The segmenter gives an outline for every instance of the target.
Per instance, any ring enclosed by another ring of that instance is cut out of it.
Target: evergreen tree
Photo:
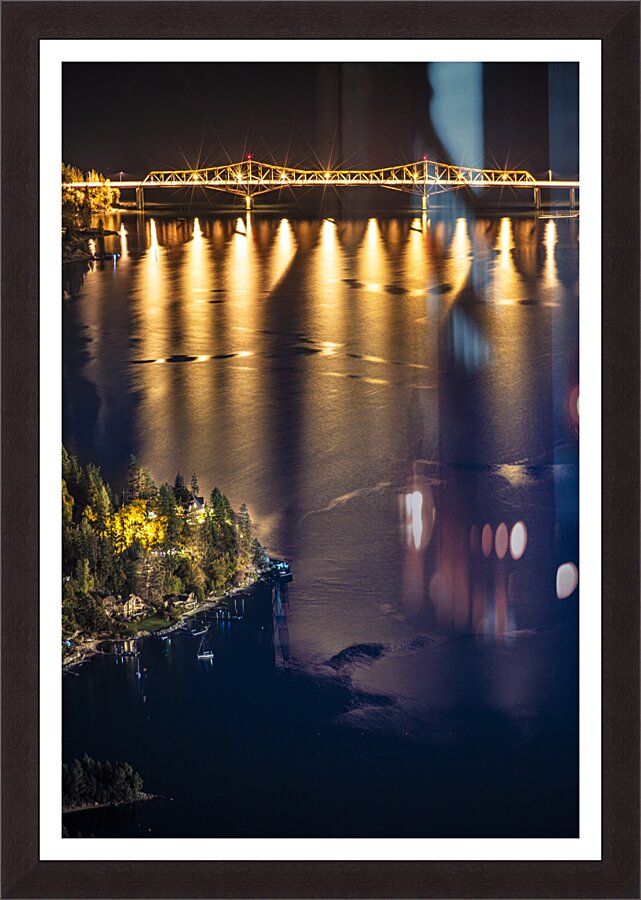
[[[132,454],[129,459],[127,471],[127,480],[126,497],[128,502],[139,499],[140,495],[140,480],[141,470],[138,464],[136,457]]]
[[[173,547],[179,539],[182,532],[182,519],[178,513],[176,496],[171,486],[165,483],[161,486],[159,494],[159,511],[162,516],[166,517],[167,521],[167,527],[165,545],[169,547]]]
[[[73,512],[74,500],[68,490],[66,481],[62,478],[62,516],[63,526],[70,526],[73,519]]]
[[[140,472],[139,483],[139,493],[140,499],[147,500],[154,500],[158,494],[158,489],[151,475],[144,467]]]
[[[199,486],[197,477],[194,472],[191,477],[191,491],[194,498],[198,495],[199,491]]]
[[[243,502],[240,507],[239,516],[239,528],[243,545],[245,549],[249,548],[251,540],[251,522],[247,505]]]
[[[169,518],[176,509],[176,498],[172,488],[168,483],[163,483],[160,488],[158,502],[160,514]]]
[[[185,484],[184,478],[180,472],[176,476],[174,486],[174,494],[177,502],[182,503],[188,501],[190,496]]]

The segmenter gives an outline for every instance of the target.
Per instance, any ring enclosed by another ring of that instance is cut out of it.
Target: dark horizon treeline
[[[135,802],[140,796],[143,785],[143,780],[139,773],[135,771],[129,763],[115,762],[117,763],[95,761],[85,753],[81,760],[75,759],[70,765],[62,764],[62,805],[65,810],[92,804],[110,804]]]
[[[236,514],[227,498],[217,487],[212,491],[208,503],[194,504],[199,485],[195,473],[188,488],[182,475],[177,475],[173,486],[166,483],[157,487],[150,473],[131,456],[126,487],[118,494],[102,478],[99,467],[90,463],[84,467],[62,447],[62,544],[63,568],[62,615],[63,633],[113,631],[114,623],[107,617],[100,600],[109,595],[138,595],[163,617],[169,616],[163,598],[192,592],[201,601],[208,592],[224,592],[249,572],[257,570],[264,560],[264,551],[252,534],[252,525],[245,503]]]

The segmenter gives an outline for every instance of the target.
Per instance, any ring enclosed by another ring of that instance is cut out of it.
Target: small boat
[[[199,630],[198,631],[194,630],[191,631],[192,636],[199,636],[205,634],[207,631],[206,627],[205,629]]]
[[[201,640],[197,654],[197,658],[200,660],[213,660],[214,654],[211,649],[206,650],[204,645],[205,641],[204,636]]]

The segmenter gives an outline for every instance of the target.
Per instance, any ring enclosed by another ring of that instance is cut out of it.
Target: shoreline
[[[161,636],[180,630],[186,622],[203,612],[216,606],[226,599],[245,590],[250,590],[262,582],[268,570],[264,569],[259,571],[256,578],[251,582],[239,585],[220,595],[211,595],[195,607],[187,612],[181,614],[180,619],[170,623],[165,627],[159,628],[152,631],[143,629],[125,637],[119,636],[109,636],[92,638],[77,647],[81,653],[78,657],[67,661],[63,660],[62,665],[63,674],[67,673],[76,674],[73,670],[97,656],[112,654],[99,650],[97,645],[106,642],[120,642],[128,640],[136,640],[154,636]]]
[[[150,794],[141,792],[138,797],[133,800],[127,801],[113,801],[101,803],[92,803],[74,807],[62,808],[62,816],[67,814],[76,813],[92,810],[108,808],[115,808],[132,805],[138,803],[158,799],[163,799],[160,795]]]

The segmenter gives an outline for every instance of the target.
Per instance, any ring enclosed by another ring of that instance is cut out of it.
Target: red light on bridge
[[[251,153],[247,153],[247,159],[251,160],[252,156],[252,154]]]

